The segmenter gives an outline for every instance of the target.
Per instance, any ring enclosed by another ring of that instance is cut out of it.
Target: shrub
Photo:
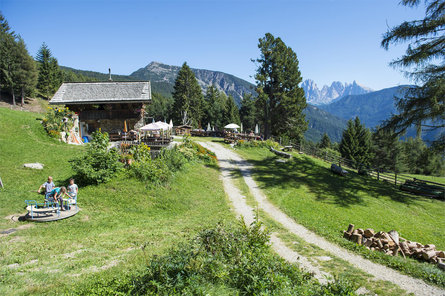
[[[133,159],[136,161],[144,161],[150,159],[151,159],[151,155],[150,151],[151,151],[150,147],[143,143],[140,144],[135,146],[132,146],[129,151],[130,154],[133,155]]]
[[[212,287],[225,287],[230,289],[233,295],[354,295],[354,289],[349,284],[340,281],[326,285],[321,285],[312,279],[312,275],[299,269],[297,265],[291,264],[280,258],[271,251],[268,232],[263,230],[262,224],[257,221],[250,226],[228,227],[220,224],[213,228],[201,231],[199,235],[190,241],[170,250],[166,255],[155,257],[148,261],[146,270],[136,276],[109,280],[105,282],[99,282],[89,289],[84,290],[81,294],[90,295],[94,293],[103,293],[131,295],[207,295]]]
[[[108,149],[108,134],[97,131],[92,134],[92,141],[88,144],[86,154],[76,159],[70,161],[73,169],[76,175],[76,179],[80,183],[85,185],[102,183],[110,180],[120,169],[122,165],[119,161],[119,155],[117,149]]]
[[[238,148],[268,148],[268,149],[272,148],[277,149],[279,146],[280,145],[276,142],[270,139],[269,139],[265,141],[259,141],[255,140],[251,141],[241,140],[238,141],[235,146]]]
[[[190,140],[190,137],[184,137],[184,141],[179,150],[179,151],[183,153],[187,159],[192,160],[200,160],[206,162],[204,163],[213,164],[211,165],[216,164],[217,159],[215,153],[205,148],[197,143]]]
[[[165,183],[169,178],[171,173],[168,167],[161,159],[157,158],[158,159],[148,159],[141,161],[137,161],[133,163],[130,167],[130,171],[131,175],[137,178],[142,181],[147,182],[147,185],[152,186],[159,185]]]
[[[168,149],[162,149],[161,154],[160,152],[159,159],[160,159],[165,162],[170,171],[174,172],[180,170],[187,162],[187,160],[184,154],[180,152],[177,146],[172,147],[174,148]]]
[[[48,107],[48,110],[42,122],[43,126],[50,136],[59,138],[60,132],[69,131],[73,126],[73,121],[72,119],[75,113],[69,110],[68,107],[62,108],[52,107]],[[64,118],[68,119],[66,123],[66,131],[65,128],[65,124],[63,120]]]

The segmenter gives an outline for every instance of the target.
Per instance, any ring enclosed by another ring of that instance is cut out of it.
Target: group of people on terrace
[[[74,183],[74,179],[72,177],[69,181],[69,185],[67,187],[63,186],[59,187],[56,187],[51,176],[49,176],[47,181],[40,186],[37,192],[41,193],[43,188],[45,196],[45,201],[52,203],[57,203],[60,205],[62,212],[64,209],[63,204],[64,200],[63,197],[65,196],[69,199],[77,199],[78,190],[78,186]]]

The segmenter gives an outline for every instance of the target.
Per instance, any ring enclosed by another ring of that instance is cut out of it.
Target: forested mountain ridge
[[[336,101],[329,104],[320,106],[320,108],[332,114],[345,120],[353,119],[357,116],[359,117],[361,122],[368,128],[373,128],[381,124],[386,120],[390,118],[392,114],[398,114],[399,112],[395,104],[395,97],[403,97],[405,92],[412,86],[408,85],[394,86],[396,87],[386,88],[378,91],[357,95],[351,95],[345,96]],[[424,129],[422,132],[422,139],[428,142],[437,139],[440,133],[440,129],[432,130]],[[407,130],[405,137],[414,137],[416,134],[416,129],[412,127]]]
[[[229,95],[233,96],[238,106],[239,106],[243,96],[247,93],[254,93],[254,85],[233,75],[217,71],[191,68],[201,88],[205,91],[207,87],[213,85],[220,91],[222,91]],[[173,85],[180,68],[179,66],[168,65],[157,62],[151,62],[146,66],[137,70],[129,75],[131,77],[138,80],[149,80],[153,83],[167,83]]]
[[[356,95],[347,95],[336,101],[326,105],[320,106],[321,109],[325,110],[334,115],[347,120],[352,119],[358,116],[362,122],[368,127],[374,127],[380,124],[392,115],[397,113],[397,109],[394,103],[394,98],[397,96],[403,96],[403,93],[411,86],[407,85],[402,85],[400,86],[392,87],[369,93]]]

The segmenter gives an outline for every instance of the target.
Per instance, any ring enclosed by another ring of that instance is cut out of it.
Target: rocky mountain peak
[[[372,90],[357,83],[355,80],[351,83],[344,83],[337,81],[332,82],[330,86],[324,85],[320,90],[317,85],[314,81],[310,80],[305,80],[301,85],[305,92],[306,96],[307,102],[316,105],[325,105],[337,100],[347,95],[358,94],[363,94],[371,92]]]

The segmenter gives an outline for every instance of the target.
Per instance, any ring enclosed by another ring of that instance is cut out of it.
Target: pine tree
[[[174,101],[172,114],[174,122],[185,124],[184,119],[184,115],[186,114],[191,124],[196,127],[202,126],[201,125],[204,114],[204,98],[200,87],[196,79],[194,74],[188,65],[184,63],[179,72],[175,82],[173,95]]]
[[[301,74],[299,70],[297,57],[294,51],[283,42],[280,38],[276,38],[268,32],[263,38],[259,39],[258,47],[261,52],[260,58],[256,60],[258,64],[255,77],[257,86],[256,90],[258,94],[257,104],[264,128],[264,133],[266,138],[273,136],[284,136],[291,139],[300,139],[307,128],[307,123],[303,111],[306,106],[306,101],[304,91],[299,85],[302,80]]]
[[[148,105],[146,114],[150,116],[155,118],[155,120],[159,120],[161,121],[166,120],[170,120],[171,119],[171,115],[173,103],[173,98],[171,97],[165,97],[158,93],[153,92],[152,97],[152,102]]]
[[[43,43],[37,54],[36,59],[39,64],[39,71],[37,87],[42,95],[44,97],[49,99],[57,90],[62,82],[62,73],[60,69],[56,58],[53,57],[51,51],[47,45]]]
[[[398,173],[405,170],[405,161],[404,157],[402,144],[398,137],[392,132],[378,127],[372,135],[372,146],[373,158],[372,162],[373,166],[382,171],[390,171]]]
[[[18,61],[15,57],[16,43],[15,41],[16,37],[15,33],[11,29],[7,21],[0,12],[0,96],[3,89],[10,92],[13,98],[13,103],[15,106],[14,86],[13,73],[17,67],[16,62]]]
[[[254,130],[256,122],[256,115],[255,98],[250,93],[246,93],[248,94],[245,94],[241,102],[240,115],[240,119],[242,123],[245,130]]]
[[[233,96],[229,95],[229,96],[226,101],[226,114],[225,119],[227,123],[227,124],[232,123],[240,124],[239,110],[234,100]]]
[[[21,106],[23,107],[24,103],[24,99],[26,95],[31,95],[34,91],[37,81],[37,77],[38,75],[35,62],[33,58],[29,54],[24,43],[23,39],[19,38],[17,45],[17,57],[19,62],[19,66],[16,73],[14,75],[15,83],[17,90],[20,94],[21,98]]]
[[[322,149],[326,148],[330,148],[331,146],[331,141],[328,135],[326,134],[328,133],[324,133],[319,145],[320,148]]]
[[[371,144],[371,135],[369,129],[365,128],[360,122],[359,118],[357,116],[354,121],[349,119],[346,130],[343,133],[339,148],[342,156],[343,157],[352,161],[354,166],[358,168],[361,166],[369,166],[372,157]]]
[[[406,21],[386,32],[381,44],[387,50],[390,45],[411,41],[404,56],[390,64],[394,66],[408,69],[407,74],[422,86],[412,88],[406,93],[404,98],[397,98],[397,104],[400,114],[393,116],[385,122],[385,128],[400,134],[413,125],[421,126],[431,129],[441,129],[442,131],[438,140],[433,144],[442,152],[445,148],[445,58],[445,38],[443,32],[445,28],[445,4],[443,0],[425,0],[426,9],[425,18],[422,20]],[[417,0],[402,0],[401,3],[406,6],[417,6],[423,1]]]

